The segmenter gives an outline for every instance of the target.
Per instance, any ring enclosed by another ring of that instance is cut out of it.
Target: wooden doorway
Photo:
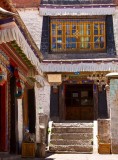
[[[93,120],[94,118],[94,110],[93,93],[93,85],[91,84],[66,84],[65,87],[65,113],[66,111],[65,116],[66,120]]]

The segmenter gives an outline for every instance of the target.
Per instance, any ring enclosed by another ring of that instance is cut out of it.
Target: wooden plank
[[[71,120],[93,120],[93,108],[91,107],[70,107],[72,106],[66,108],[66,119]]]
[[[99,143],[98,153],[101,154],[110,154],[111,152],[111,144],[109,143]]]
[[[35,156],[35,143],[22,143],[22,157],[26,157],[27,158],[31,157],[34,158]]]

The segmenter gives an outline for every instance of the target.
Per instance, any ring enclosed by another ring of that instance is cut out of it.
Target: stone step
[[[82,127],[80,128],[89,127],[87,128],[92,127],[93,127],[93,123],[91,122],[86,123],[88,122],[84,123],[80,123],[82,122],[78,123],[53,123],[53,127]]]
[[[51,139],[49,147],[49,151],[59,153],[92,153],[93,151],[93,123],[91,121],[81,122],[83,121],[75,122],[71,122],[67,121],[69,122],[59,123],[53,123],[52,128],[51,135]]]
[[[51,140],[50,143],[52,145],[92,145],[93,144],[93,140],[91,139],[87,140],[89,139],[85,140],[80,139],[82,140],[72,140],[68,139],[70,140],[58,139],[56,140]]]
[[[91,133],[57,133],[53,134],[52,132],[51,137],[51,139],[63,139],[68,140],[66,139],[70,140],[74,140],[87,139],[92,139],[93,138],[93,134]]]
[[[53,127],[52,129],[52,133],[92,133],[93,132],[93,128],[92,128],[88,127],[90,128],[86,127],[87,128],[83,127],[85,128],[75,127]]]
[[[92,153],[93,151],[93,146],[91,145],[53,145],[49,147],[49,150],[52,152],[71,152],[74,153],[72,152],[85,153]]]

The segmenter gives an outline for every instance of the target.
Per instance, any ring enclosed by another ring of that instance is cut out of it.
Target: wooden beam
[[[7,54],[10,59],[11,64],[16,67],[20,67],[18,68],[20,69],[24,72],[25,76],[28,72],[29,70],[29,68],[21,59],[18,55],[17,56],[13,49],[11,49],[9,45],[4,43],[3,42],[1,46],[0,44],[0,49]]]

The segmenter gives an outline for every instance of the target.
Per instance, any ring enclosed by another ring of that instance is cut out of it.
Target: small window
[[[106,47],[105,28],[105,21],[104,19],[100,20],[94,19],[51,19],[51,33],[50,35],[51,45],[50,47],[52,52],[57,52],[66,51],[64,52],[73,51],[105,51]]]

